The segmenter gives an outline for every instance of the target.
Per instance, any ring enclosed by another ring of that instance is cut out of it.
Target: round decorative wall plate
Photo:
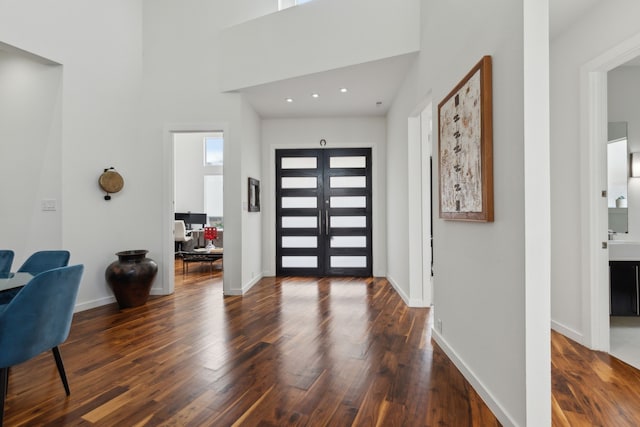
[[[99,179],[99,186],[108,194],[104,197],[107,200],[111,199],[108,195],[110,193],[116,193],[123,189],[124,181],[121,175],[113,168],[109,168],[104,170]]]

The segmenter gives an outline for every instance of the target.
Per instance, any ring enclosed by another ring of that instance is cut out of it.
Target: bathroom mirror
[[[627,122],[610,122],[608,128],[607,161],[608,169],[608,218],[609,230],[618,233],[628,233],[628,212],[627,197],[628,199],[627,186],[629,174],[628,168],[629,156],[627,141]]]

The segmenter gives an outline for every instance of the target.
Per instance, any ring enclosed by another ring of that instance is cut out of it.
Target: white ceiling
[[[407,54],[386,59],[266,84],[244,89],[242,91],[262,118],[285,117],[368,116],[385,115],[400,85],[417,54]],[[347,93],[341,93],[340,88],[347,88]],[[317,98],[312,97],[313,92],[319,94]],[[293,102],[286,102],[286,98],[292,98]]]
[[[261,85],[241,90],[262,118],[349,116],[368,116],[385,115],[400,85],[418,54],[409,54],[391,58]],[[550,39],[554,38],[565,28],[571,25],[601,0],[550,0]],[[349,88],[347,93],[339,93],[341,87]],[[311,93],[319,93],[319,98],[312,98]],[[286,103],[285,98],[292,98],[294,102]]]

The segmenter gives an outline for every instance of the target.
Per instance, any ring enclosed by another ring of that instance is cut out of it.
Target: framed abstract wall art
[[[492,81],[491,56],[484,56],[438,105],[438,121],[439,143],[438,147],[439,169],[439,216],[444,219],[469,221],[492,222],[494,218],[493,201],[492,111]]]

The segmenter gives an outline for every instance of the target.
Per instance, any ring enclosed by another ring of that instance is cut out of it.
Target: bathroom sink
[[[640,261],[640,242],[636,241],[618,240],[608,240],[609,256],[609,260],[614,261]]]

